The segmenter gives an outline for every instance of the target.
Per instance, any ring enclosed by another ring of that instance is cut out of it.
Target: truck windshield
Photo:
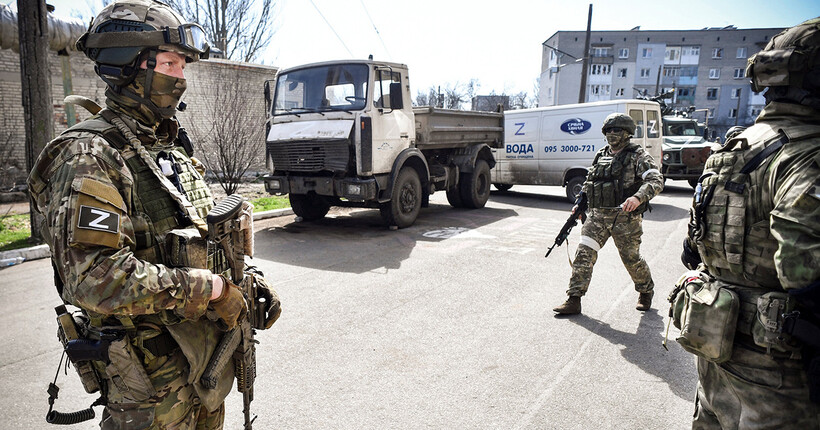
[[[364,108],[367,98],[368,66],[363,64],[340,64],[301,69],[278,75],[273,104],[273,115],[282,115],[339,110],[347,111],[352,110],[360,110]]]
[[[664,135],[669,136],[700,136],[701,134],[699,129],[696,123],[692,122],[667,122],[664,127]]]

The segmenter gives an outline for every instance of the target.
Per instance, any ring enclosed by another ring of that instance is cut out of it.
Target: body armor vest
[[[623,186],[626,169],[634,168],[638,155],[637,151],[640,147],[636,144],[630,143],[620,152],[611,156],[604,156],[602,151],[596,154],[592,169],[588,175],[587,181],[592,182],[588,190],[588,197],[589,207],[597,209],[604,208],[617,208],[629,197],[638,191],[643,182],[637,177],[636,182],[627,187]],[[642,213],[646,208],[647,204],[643,203],[636,209],[636,213]]]
[[[772,209],[770,199],[762,198],[764,193],[768,192],[763,180],[767,166],[777,152],[788,140],[784,135],[777,135],[761,145],[750,146],[745,138],[731,140],[726,146],[711,156],[706,163],[696,191],[693,207],[690,211],[689,235],[697,244],[701,258],[711,274],[724,281],[743,286],[780,289],[780,285],[773,258],[778,246],[777,242],[771,233],[769,225],[769,214]]]

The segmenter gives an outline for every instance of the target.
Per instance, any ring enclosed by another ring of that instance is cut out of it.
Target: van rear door
[[[658,163],[661,158],[662,152],[662,138],[659,108],[648,103],[644,104],[631,103],[627,105],[628,115],[636,122],[636,131],[632,141],[640,144]]]

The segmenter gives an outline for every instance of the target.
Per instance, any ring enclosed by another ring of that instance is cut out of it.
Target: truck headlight
[[[672,156],[668,153],[664,153],[662,157],[663,161],[667,161],[666,162],[670,161],[671,157]]]
[[[271,190],[281,190],[282,187],[281,186],[280,180],[276,179],[273,179],[268,181],[268,185]]]
[[[362,186],[359,184],[347,184],[347,189],[346,194],[351,195],[362,195]]]

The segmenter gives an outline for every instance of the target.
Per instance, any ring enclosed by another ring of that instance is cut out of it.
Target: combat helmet
[[[625,114],[621,113],[613,113],[608,115],[605,119],[603,123],[602,129],[602,133],[606,134],[606,130],[612,128],[620,128],[627,131],[630,135],[634,135],[636,130],[636,126],[634,120],[629,116]]]
[[[758,92],[769,89],[765,94],[767,101],[783,101],[808,105],[820,109],[820,16],[785,30],[772,38],[765,48],[748,59],[746,71],[746,76],[750,78],[752,90]]]
[[[179,14],[166,4],[155,0],[122,0],[110,4],[104,8],[92,22],[87,32],[80,37],[76,44],[78,49],[96,63],[95,71],[110,86],[124,86],[132,81],[139,69],[141,54],[147,50],[162,50],[176,52],[185,56],[188,63],[208,58],[210,50],[203,28],[195,23],[187,23]]]

